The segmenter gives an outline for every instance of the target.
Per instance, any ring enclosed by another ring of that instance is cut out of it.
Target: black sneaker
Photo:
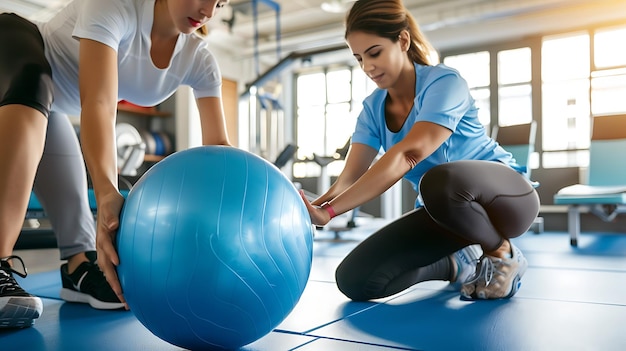
[[[34,320],[42,314],[43,310],[43,305],[41,299],[24,291],[13,277],[14,273],[24,278],[27,274],[24,264],[21,258],[17,256],[8,256],[10,257],[0,258],[0,328],[20,328],[29,327],[34,324]],[[20,263],[23,272],[15,270],[9,263],[11,261],[15,264]]]
[[[62,281],[62,289],[60,295],[63,300],[70,302],[87,303],[96,309],[119,309],[124,308],[124,304],[119,300],[106,280],[103,273],[99,268],[96,262],[96,251],[85,252],[89,262],[82,262],[73,273],[69,275],[67,264],[63,264],[60,269]]]

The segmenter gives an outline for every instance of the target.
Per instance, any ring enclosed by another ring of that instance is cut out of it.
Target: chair
[[[589,166],[587,170],[587,184],[577,184],[568,186],[561,189],[554,196],[554,205],[566,205],[568,209],[568,231],[570,235],[570,246],[577,246],[580,232],[580,213],[584,208],[606,222],[610,222],[620,213],[626,213],[626,162],[619,158],[626,154],[626,115],[613,115],[609,116],[597,116],[592,119],[592,133],[589,151]]]
[[[531,123],[507,126],[494,126],[492,130],[492,138],[498,142],[503,148],[512,154],[518,165],[524,169],[524,175],[531,179],[531,169],[529,165],[529,160],[531,155],[534,151],[534,147],[536,135],[536,121],[529,122]],[[544,222],[542,217],[536,217],[530,229],[536,234],[543,232],[544,228]],[[534,187],[539,187],[539,182],[531,181]]]

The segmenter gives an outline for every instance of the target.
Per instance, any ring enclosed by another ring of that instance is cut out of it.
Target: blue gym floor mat
[[[507,301],[463,301],[447,282],[424,282],[389,298],[368,302],[352,302],[339,292],[334,282],[334,270],[341,260],[366,234],[354,231],[347,240],[319,240],[314,243],[314,262],[307,287],[295,308],[275,330],[253,343],[244,347],[241,351],[284,351],[421,350],[595,350],[626,351],[626,335],[623,331],[626,320],[626,234],[585,234],[581,236],[578,248],[571,247],[566,233],[527,234],[513,241],[523,250],[529,262],[529,267],[522,281],[522,287],[515,297]],[[56,351],[77,350],[101,351],[116,350],[181,350],[151,334],[129,311],[99,311],[82,304],[63,303],[59,300],[60,276],[57,268],[49,272],[33,274],[19,281],[25,289],[44,298],[44,313],[33,328],[18,330],[0,330],[0,350]]]
[[[0,350],[49,351],[112,350],[119,351],[139,351],[184,350],[159,339],[152,334],[128,311],[108,311],[96,310],[82,304],[64,303],[58,300],[50,299],[44,299],[44,314],[33,327],[17,330],[0,330]],[[242,351],[265,350],[288,350],[311,341],[316,338],[294,334],[286,334],[273,332],[261,339],[241,349]]]
[[[15,277],[22,288],[30,293],[40,297],[60,300],[60,291],[62,286],[61,281],[60,272],[58,269],[52,271],[33,274],[29,274],[26,278]]]

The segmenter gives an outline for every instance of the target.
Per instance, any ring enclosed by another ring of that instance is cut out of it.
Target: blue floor
[[[428,282],[419,284],[404,292],[384,300],[360,303],[351,302],[338,291],[334,283],[334,270],[344,255],[379,225],[374,221],[342,235],[342,240],[334,240],[334,233],[318,232],[314,245],[314,260],[309,282],[299,302],[289,316],[273,332],[240,350],[356,351],[362,350],[626,350],[626,235],[594,233],[581,234],[578,248],[570,247],[568,234],[548,232],[537,235],[529,233],[513,241],[524,251],[530,265],[522,281],[522,288],[515,297],[507,301],[488,301],[470,302],[460,300],[459,294],[444,282]],[[180,350],[153,335],[128,311],[98,311],[83,305],[64,303],[59,299],[60,279],[56,269],[50,272],[34,274],[21,281],[23,288],[44,298],[44,314],[31,329],[0,331],[0,350],[50,351],[83,350]]]

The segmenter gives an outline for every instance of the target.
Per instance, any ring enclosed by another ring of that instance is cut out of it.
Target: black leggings
[[[15,104],[25,105],[36,109],[48,117],[53,100],[53,88],[51,68],[45,56],[44,43],[38,28],[32,23],[14,14],[2,13],[0,17],[0,106]]]
[[[420,269],[436,262],[471,244],[480,244],[485,251],[496,250],[504,240],[519,236],[528,230],[538,213],[539,198],[533,186],[521,175],[509,167],[497,162],[468,160],[448,163],[434,167],[424,175],[418,187],[425,206],[409,212],[376,232],[362,242],[345,258],[336,270],[336,281],[339,288],[349,298],[360,301],[390,296],[420,282]]]

